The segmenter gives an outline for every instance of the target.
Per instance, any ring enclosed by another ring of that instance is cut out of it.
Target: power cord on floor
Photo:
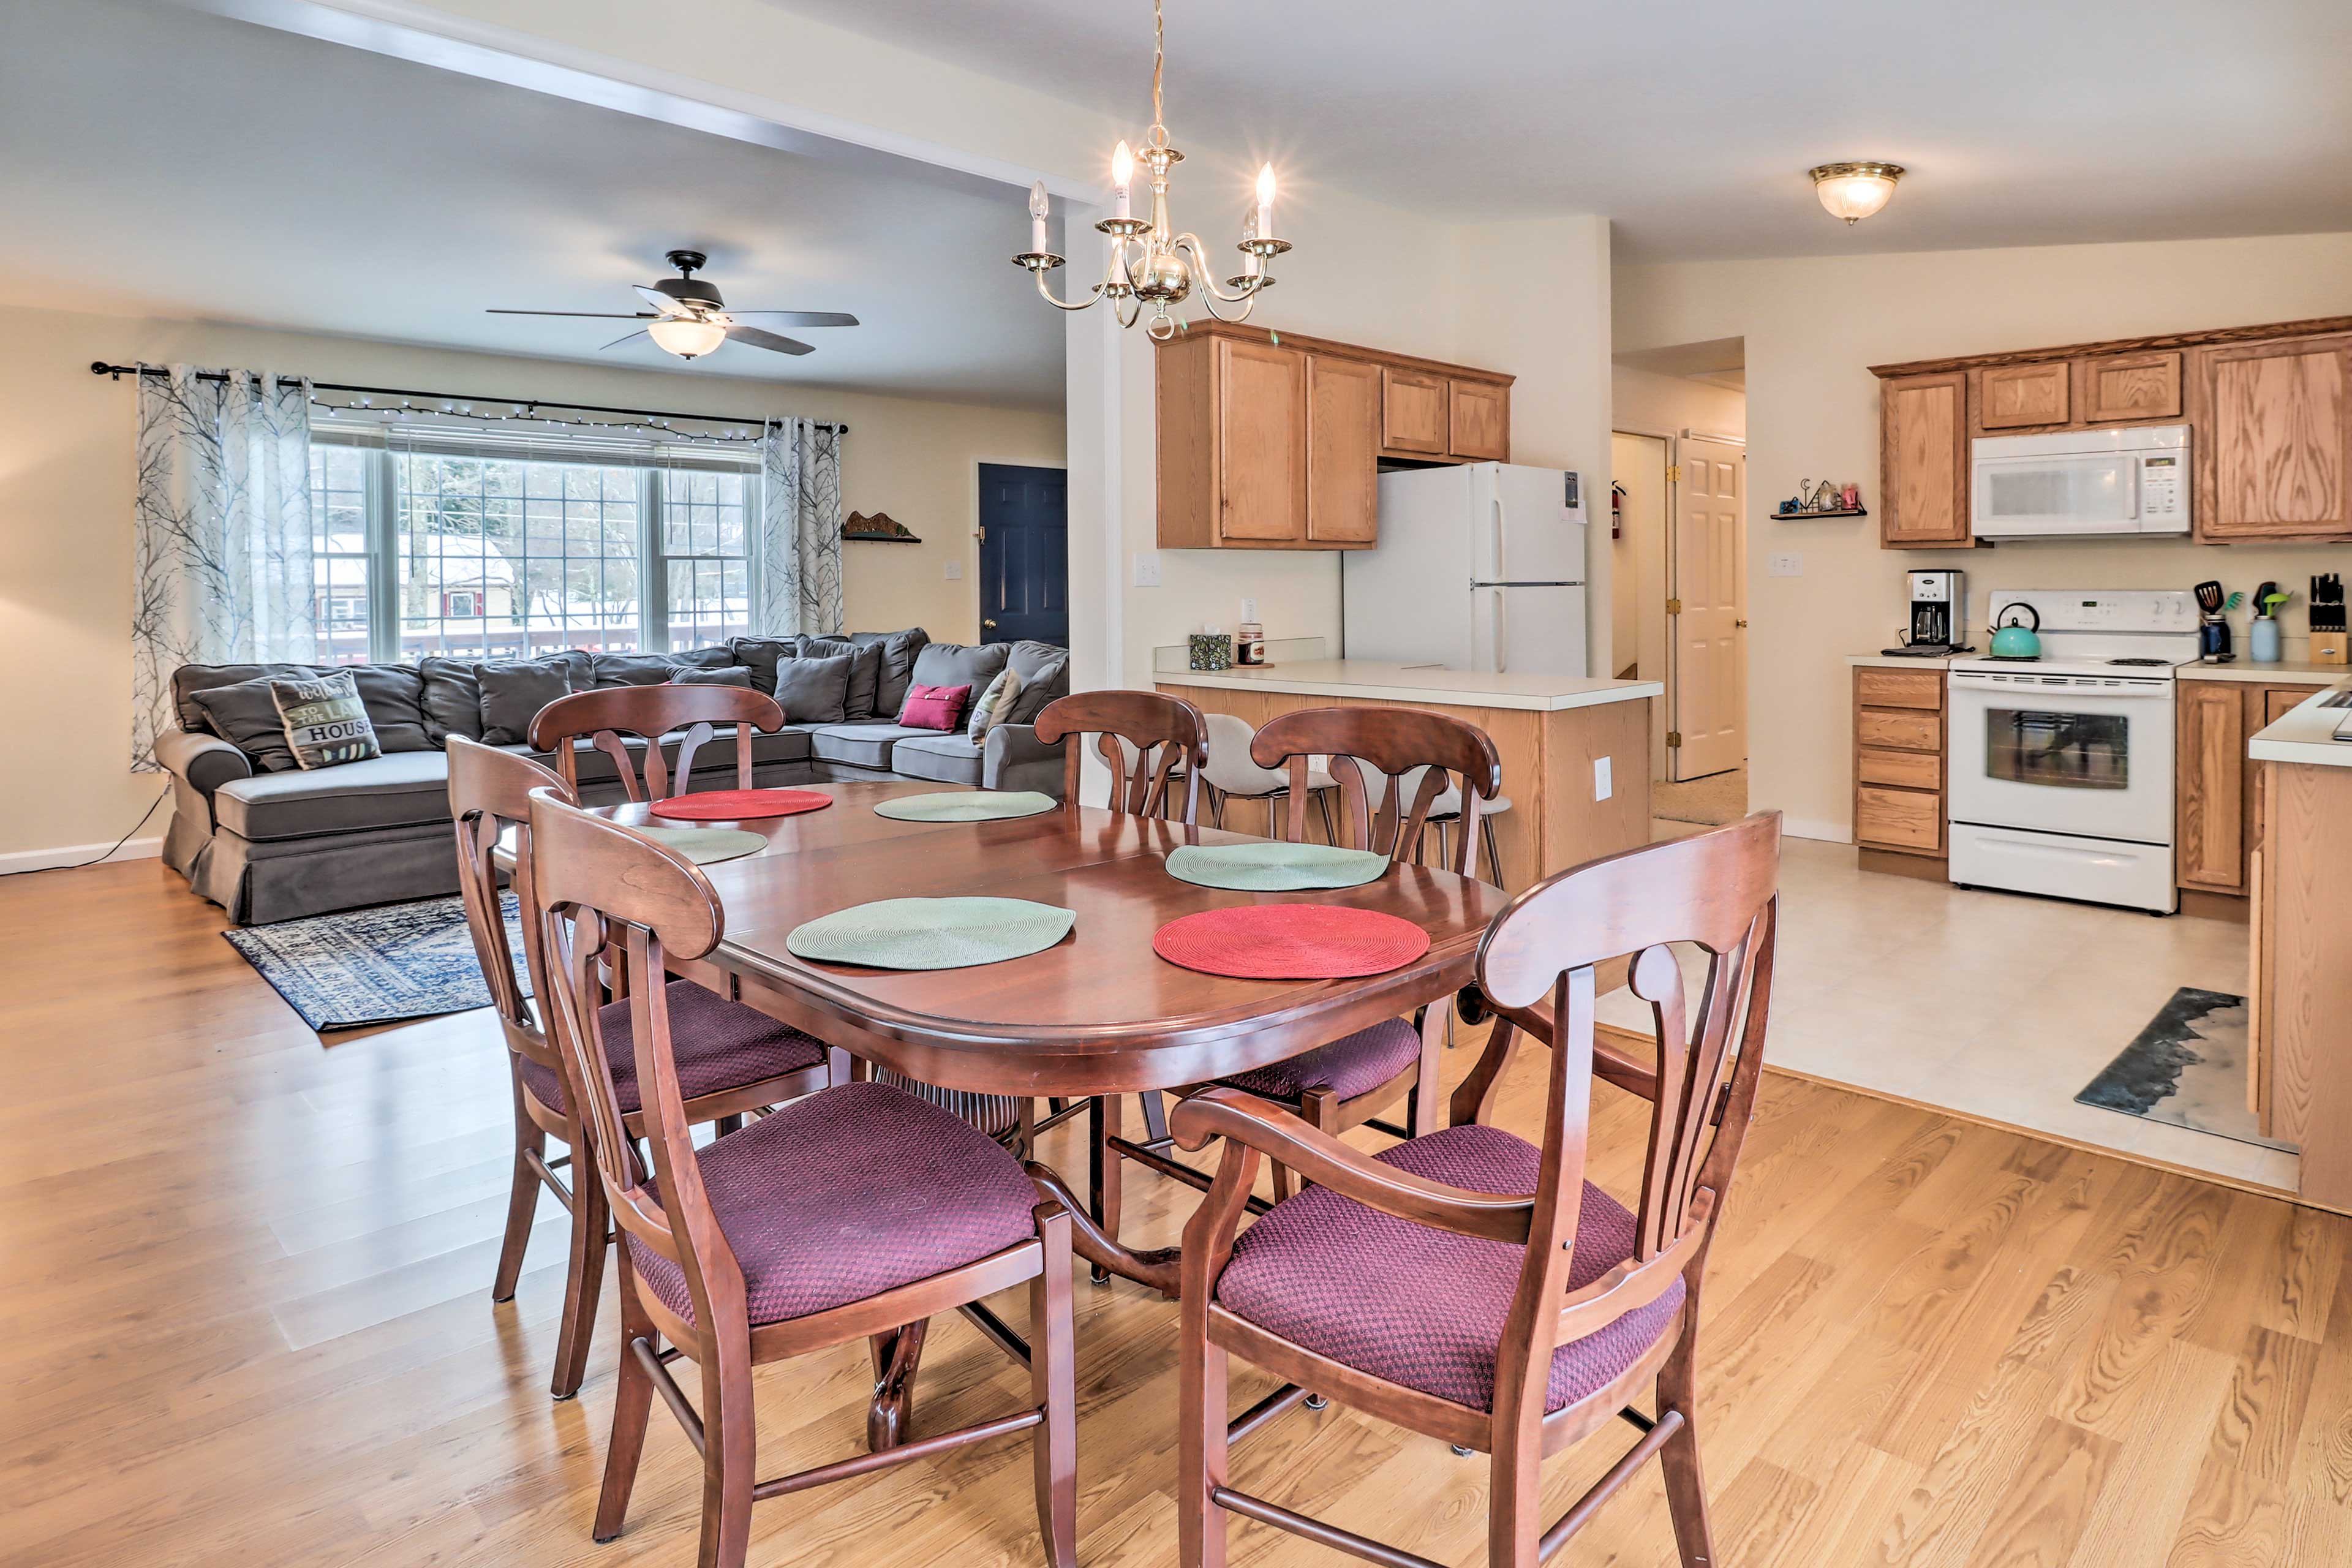
[[[168,784],[135,825],[110,847],[95,858],[68,866],[27,868],[17,871],[0,872],[0,876],[27,875],[54,870],[84,868],[103,862],[118,852],[146,825],[171,793]]]

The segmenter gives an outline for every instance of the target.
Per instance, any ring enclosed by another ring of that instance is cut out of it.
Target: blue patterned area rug
[[[2243,996],[2181,987],[2128,1047],[2075,1097],[2077,1102],[2270,1148],[2293,1151],[2296,1145],[2265,1138],[2246,1102],[2247,1013]]]
[[[315,1031],[349,1029],[487,1006],[491,1001],[468,931],[461,899],[452,896],[226,931],[224,935]],[[518,982],[528,995],[517,900],[510,891],[501,898]]]

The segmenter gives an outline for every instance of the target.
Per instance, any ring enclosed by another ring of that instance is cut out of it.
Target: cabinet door
[[[2347,387],[2347,354],[2352,338],[2337,337],[2217,346],[2198,351],[2195,383],[2200,414],[2195,531],[2200,540],[2284,539],[2320,540],[2352,537],[2352,387]]]
[[[1448,451],[1448,410],[1447,382],[1436,376],[1391,366],[1382,368],[1382,443],[1387,448],[1442,456]]]
[[[1379,368],[1365,362],[1310,354],[1307,357],[1307,535],[1311,542],[1373,544],[1378,536],[1377,482],[1381,391]]]
[[[2183,406],[2181,355],[2177,350],[2158,353],[2117,354],[2092,357],[2082,362],[2080,419],[2092,425],[2181,416]]]
[[[2070,419],[2070,363],[2058,361],[1988,368],[1979,374],[1979,424],[1985,430],[2064,424]]]
[[[2243,889],[2246,828],[2244,811],[2245,755],[2244,700],[2238,683],[2184,679],[2178,683],[2176,715],[2176,795],[2177,880],[2183,886],[2235,893]]]
[[[1219,532],[1223,540],[1265,543],[1304,543],[1307,537],[1307,439],[1305,355],[1292,350],[1230,339],[1219,339],[1221,454]]]
[[[1965,377],[1958,373],[1894,378],[1882,382],[1882,543],[1890,547],[1948,546],[1970,542],[1966,458]]]
[[[1508,387],[1496,384],[1455,379],[1449,382],[1450,449],[1454,456],[1475,460],[1508,461]]]

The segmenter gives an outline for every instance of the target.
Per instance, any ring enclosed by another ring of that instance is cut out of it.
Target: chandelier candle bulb
[[[1123,140],[1117,144],[1112,160],[1112,174],[1115,201],[1114,216],[1122,219],[1131,218],[1130,186],[1134,165],[1134,158],[1129,144]]]
[[[1042,255],[1049,251],[1047,225],[1048,201],[1045,184],[1040,180],[1034,184],[1030,193],[1028,207],[1032,219],[1031,251]]]
[[[1276,176],[1269,161],[1262,164],[1255,182],[1256,208],[1254,237],[1273,237],[1275,231],[1272,216],[1276,188]]]

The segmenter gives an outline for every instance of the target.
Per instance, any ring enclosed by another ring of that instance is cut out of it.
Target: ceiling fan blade
[[[650,334],[645,330],[641,329],[601,346],[598,352],[603,352],[642,337],[646,337]]]
[[[729,314],[737,316],[763,315],[778,319],[778,325],[800,328],[852,327],[862,324],[856,316],[848,313],[789,310],[730,310]]]
[[[730,323],[727,330],[728,339],[752,346],[794,355],[807,354],[814,351],[811,345],[757,328]]]
[[[486,310],[486,313],[548,317],[614,320],[641,320],[653,319],[653,312],[625,313],[522,310],[490,308]]]
[[[652,306],[657,314],[667,316],[690,313],[677,301],[656,289],[648,286],[635,285],[634,289],[647,304]]]

